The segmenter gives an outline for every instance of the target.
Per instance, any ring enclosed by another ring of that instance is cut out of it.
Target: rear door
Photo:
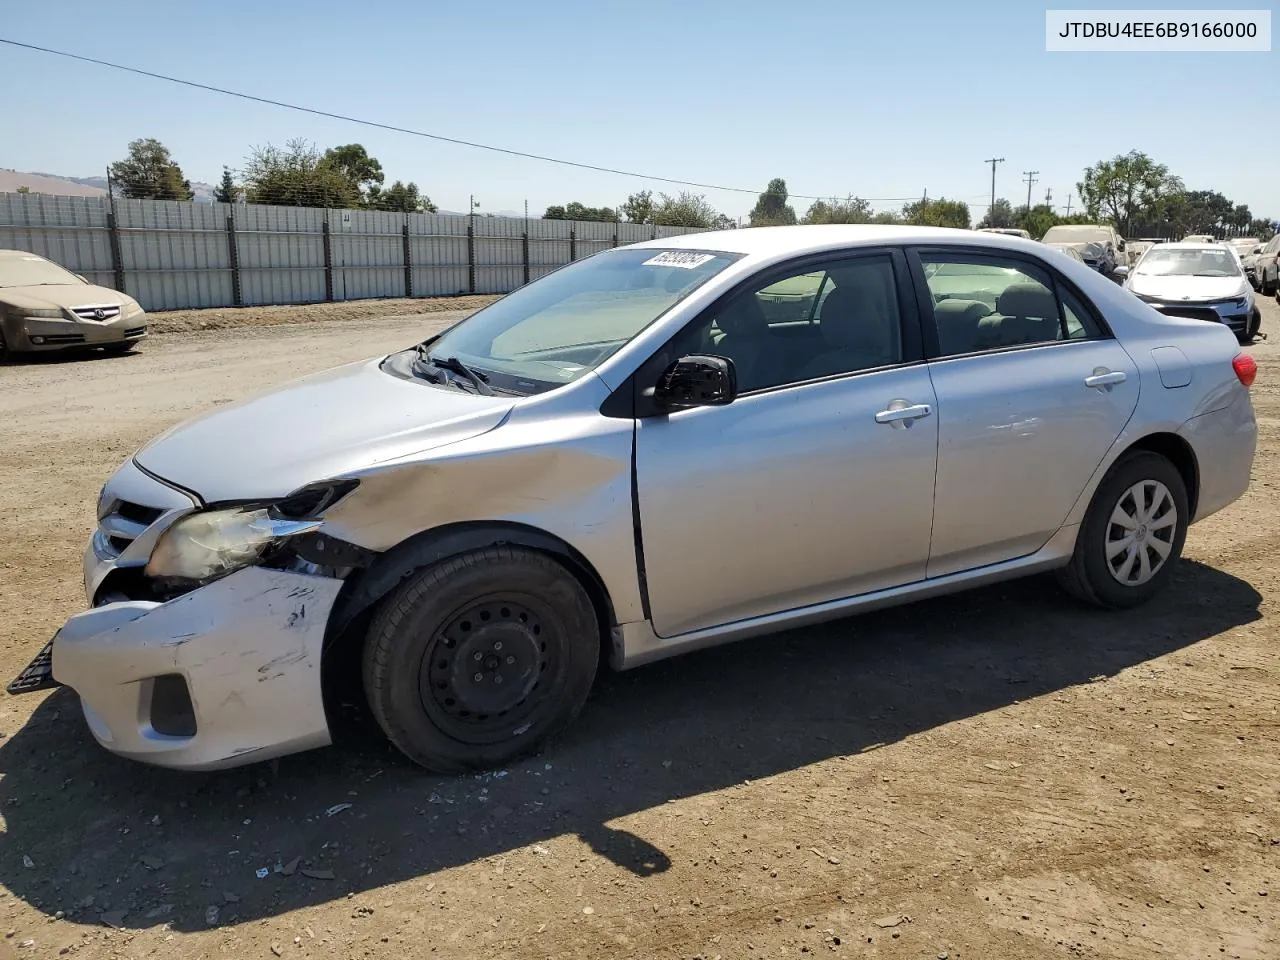
[[[934,324],[923,323],[930,371],[938,405],[939,445],[933,532],[927,576],[938,577],[1035,553],[1056,532],[1135,409],[1139,391],[1139,369],[1081,294],[1033,258],[951,248],[913,252],[912,267],[924,313],[932,308]]]

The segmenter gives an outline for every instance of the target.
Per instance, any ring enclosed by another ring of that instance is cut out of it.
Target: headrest
[[[749,293],[733,299],[716,318],[716,324],[724,334],[740,336],[769,333],[768,321],[759,300],[754,293]]]
[[[1001,315],[1019,317],[1032,317],[1046,319],[1055,319],[1058,314],[1057,302],[1052,292],[1039,283],[1033,282],[1021,282],[1007,287],[999,296],[997,302],[997,310]]]
[[[934,307],[935,318],[942,322],[948,322],[942,318],[950,320],[957,320],[962,319],[976,322],[992,312],[990,306],[983,301],[963,299],[948,298],[937,302]]]

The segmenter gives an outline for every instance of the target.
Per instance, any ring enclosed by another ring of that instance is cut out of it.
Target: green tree
[[[420,212],[435,213],[437,208],[430,198],[420,193],[418,186],[412,181],[407,184],[397,180],[391,186],[384,189],[375,184],[371,186],[363,202],[367,209],[400,212]]]
[[[383,185],[384,175],[380,162],[369,155],[365,147],[360,144],[348,144],[327,149],[322,158],[323,162],[342,173],[349,181],[357,193],[365,193],[373,187]]]
[[[1275,228],[1272,220],[1268,218],[1263,217],[1259,218],[1255,218],[1249,223],[1248,235],[1258,237],[1260,241],[1265,241],[1270,239],[1275,233]]]
[[[978,224],[979,228],[985,227],[996,228],[1010,228],[1015,226],[1017,219],[1011,201],[1000,197],[988,209],[986,214]]]
[[[653,210],[653,222],[658,225],[665,225],[723,229],[728,227],[729,219],[710,205],[704,196],[685,191],[674,198],[664,193],[659,194],[660,199]]]
[[[192,200],[194,194],[180,167],[173,161],[169,150],[155,138],[132,140],[128,146],[128,156],[124,159],[110,164],[109,171],[112,179],[124,197],[133,198],[176,200]]]
[[[19,194],[28,195],[32,192],[29,186],[25,185],[21,185],[16,188],[16,192]]]
[[[1182,182],[1170,173],[1167,166],[1136,150],[1131,150],[1128,154],[1118,155],[1110,160],[1100,161],[1084,171],[1083,178],[1076,186],[1088,217],[1112,222],[1123,236],[1129,236],[1135,220],[1151,221],[1163,219],[1169,199],[1183,192]]]
[[[903,223],[902,219],[895,211],[882,211],[875,214],[871,221],[873,224],[884,225],[898,225]]]
[[[863,224],[872,222],[874,215],[869,202],[856,197],[850,196],[843,200],[835,199],[828,201],[819,200],[814,202],[800,221],[804,224]]]
[[[1040,240],[1048,230],[1059,223],[1060,219],[1048,204],[1038,204],[1029,210],[1022,208],[1016,225],[1025,230],[1035,239]]]
[[[622,207],[622,212],[630,223],[652,223],[655,210],[651,191],[643,190],[630,195]]]
[[[235,184],[231,171],[224,165],[220,183],[214,192],[215,201],[222,203],[236,203],[238,196],[238,189]]]
[[[617,215],[614,210],[608,207],[602,207],[598,208],[585,206],[579,202],[574,201],[563,206],[557,205],[549,206],[544,214],[543,219],[562,219],[580,221],[601,221],[612,222],[618,219]]]
[[[785,179],[775,178],[769,181],[765,191],[759,197],[749,216],[751,226],[794,225],[797,221],[795,210],[787,204],[788,194]]]
[[[361,199],[359,191],[346,172],[327,162],[314,145],[303,139],[292,139],[282,147],[271,145],[253,148],[242,173],[248,202],[262,204],[340,208],[359,207]]]
[[[907,224],[968,229],[971,223],[968,205],[962,201],[939,198],[935,200],[921,200],[906,204],[903,208],[902,220]]]

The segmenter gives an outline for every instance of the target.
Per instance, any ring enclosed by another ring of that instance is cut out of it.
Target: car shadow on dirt
[[[205,929],[213,906],[222,925],[253,921],[490,857],[557,857],[556,838],[575,834],[596,853],[644,878],[670,867],[666,853],[614,821],[663,804],[888,744],[934,727],[1110,675],[1259,619],[1260,595],[1248,583],[1205,565],[1184,561],[1163,598],[1140,610],[1107,613],[1083,608],[1066,598],[1049,578],[1037,578],[722,647],[606,678],[574,729],[542,755],[480,777],[444,778],[425,774],[401,760],[365,719],[342,732],[338,746],[235,771],[181,775],[113,757],[90,741],[71,691],[50,694],[23,728],[0,746],[1,800],[6,829],[0,860],[0,883],[49,916],[61,911],[70,921],[144,928],[167,923],[175,930]]]

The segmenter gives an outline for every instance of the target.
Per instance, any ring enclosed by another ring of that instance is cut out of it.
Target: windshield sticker
[[[684,252],[680,251],[666,251],[643,262],[642,265],[675,267],[683,269],[694,269],[714,259],[714,254]]]

